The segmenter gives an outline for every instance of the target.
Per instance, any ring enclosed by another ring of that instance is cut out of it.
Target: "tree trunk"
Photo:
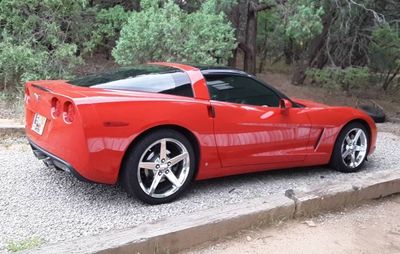
[[[305,74],[308,64],[307,66],[306,60],[305,53],[302,53],[297,61],[295,61],[294,72],[292,78],[292,84],[297,85],[301,85],[304,83],[306,76],[306,74]]]
[[[265,10],[270,9],[275,5],[260,4],[258,0],[238,0],[238,4],[234,7],[229,16],[229,18],[235,27],[236,29],[236,36],[239,47],[235,50],[233,58],[229,60],[229,65],[235,64],[237,59],[238,48],[243,49],[244,57],[244,70],[252,74],[256,74],[256,61],[257,51],[256,47],[257,29],[257,12]]]
[[[250,9],[248,13],[247,32],[246,41],[247,49],[248,49],[246,53],[245,52],[244,63],[244,70],[249,73],[255,75],[256,73],[256,48],[257,26],[257,16],[255,11],[251,9]]]
[[[239,29],[238,29],[240,21],[239,19],[240,19],[239,5],[235,5],[228,13],[227,12],[228,18],[232,23],[232,24],[235,28],[235,36],[239,42],[238,37],[239,39]],[[228,58],[228,65],[234,68],[238,68],[237,67],[238,47],[232,51],[232,56],[229,60]]]
[[[328,42],[326,39],[329,34],[330,27],[333,20],[335,16],[335,12],[333,8],[331,11],[324,16],[323,21],[323,29],[322,33],[314,38],[310,43],[308,49],[301,52],[298,58],[295,62],[294,71],[292,78],[292,83],[296,85],[302,85],[306,78],[306,72],[307,68],[312,67],[319,68],[323,68],[327,61],[326,55],[330,53],[325,51],[329,50],[326,46]]]
[[[287,65],[291,65],[293,62],[293,55],[294,57],[293,48],[293,40],[291,39],[289,39],[288,43],[285,43],[284,50],[283,48],[285,58],[285,62]]]
[[[327,55],[331,54],[328,52],[329,48],[327,39],[329,39],[330,33],[329,35],[332,22],[335,18],[336,12],[335,8],[332,8],[322,19],[323,28],[322,33],[317,36],[311,41],[310,45],[309,54],[308,67],[313,67],[322,69],[327,62]]]
[[[244,58],[245,60],[248,49],[246,42],[247,40],[247,29],[249,4],[249,0],[239,0],[237,5],[236,6],[235,10],[232,11],[231,21],[233,22],[236,28],[236,36],[238,44],[238,46],[235,51],[235,68],[237,63],[238,57],[237,59],[240,48],[243,54],[243,60]],[[239,64],[239,68],[243,66],[244,70],[246,70],[247,66],[246,66],[243,61],[243,65]]]
[[[268,52],[266,48],[265,47],[262,53],[261,59],[259,61],[258,73],[262,73],[264,69],[265,64]]]
[[[382,86],[383,90],[386,91],[387,91],[390,85],[394,79],[399,73],[400,71],[400,67],[399,67],[393,71],[395,72],[393,73],[391,73],[391,69],[388,73]]]
[[[237,53],[238,49],[237,47],[234,51],[233,49],[232,56],[232,57],[228,59],[228,66],[235,68],[236,68],[237,64]]]

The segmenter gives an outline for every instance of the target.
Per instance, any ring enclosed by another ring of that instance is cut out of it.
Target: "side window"
[[[229,75],[208,75],[210,76],[205,76],[210,95],[212,100],[229,102],[243,104],[262,106],[279,107],[279,96],[273,91],[267,87],[253,79],[241,76]]]
[[[162,91],[159,92],[161,93],[173,95],[189,97],[194,97],[194,96],[191,83],[186,83],[188,84],[182,84],[184,85],[177,86],[174,88]]]

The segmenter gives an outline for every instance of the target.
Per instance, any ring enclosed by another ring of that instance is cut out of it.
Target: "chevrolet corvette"
[[[242,71],[224,67],[192,66],[182,64],[161,62],[122,68],[104,73],[91,75],[73,80],[44,80],[27,82],[25,88],[26,133],[35,156],[43,161],[48,167],[67,171],[81,180],[106,184],[120,183],[128,193],[149,204],[170,202],[180,196],[194,180],[198,180],[268,170],[323,165],[330,165],[333,169],[343,172],[355,172],[361,168],[369,155],[375,150],[377,131],[374,121],[365,113],[354,108],[330,106],[302,99],[290,98],[273,87]]]

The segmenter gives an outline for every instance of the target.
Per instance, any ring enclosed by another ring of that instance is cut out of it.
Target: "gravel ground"
[[[370,158],[363,171],[352,174],[344,174],[320,167],[304,169],[273,171],[210,180],[195,183],[186,196],[172,203],[156,206],[150,206],[142,204],[135,199],[127,196],[119,186],[107,186],[81,182],[61,171],[47,169],[43,164],[34,157],[29,147],[23,138],[8,139],[0,141],[0,184],[1,188],[0,197],[0,252],[6,252],[11,242],[27,241],[34,239],[44,244],[100,233],[111,230],[131,227],[142,223],[151,222],[174,216],[183,216],[188,213],[232,203],[238,203],[249,199],[281,193],[290,188],[303,189],[315,185],[336,182],[344,182],[381,172],[388,172],[400,169],[399,163],[400,157],[400,137],[392,133],[380,132],[378,139],[378,147],[375,154]]]

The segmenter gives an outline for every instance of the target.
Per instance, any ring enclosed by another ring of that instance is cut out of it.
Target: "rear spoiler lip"
[[[31,86],[43,91],[50,92],[52,92],[52,90],[48,88],[35,84],[31,84]]]
[[[37,90],[52,94],[55,96],[60,96],[68,99],[72,101],[73,101],[77,98],[87,97],[87,95],[76,89],[72,89],[69,87],[63,87],[64,85],[71,86],[73,86],[65,82],[65,80],[37,80],[35,81],[27,81],[25,85],[26,88],[34,90],[37,89]]]

